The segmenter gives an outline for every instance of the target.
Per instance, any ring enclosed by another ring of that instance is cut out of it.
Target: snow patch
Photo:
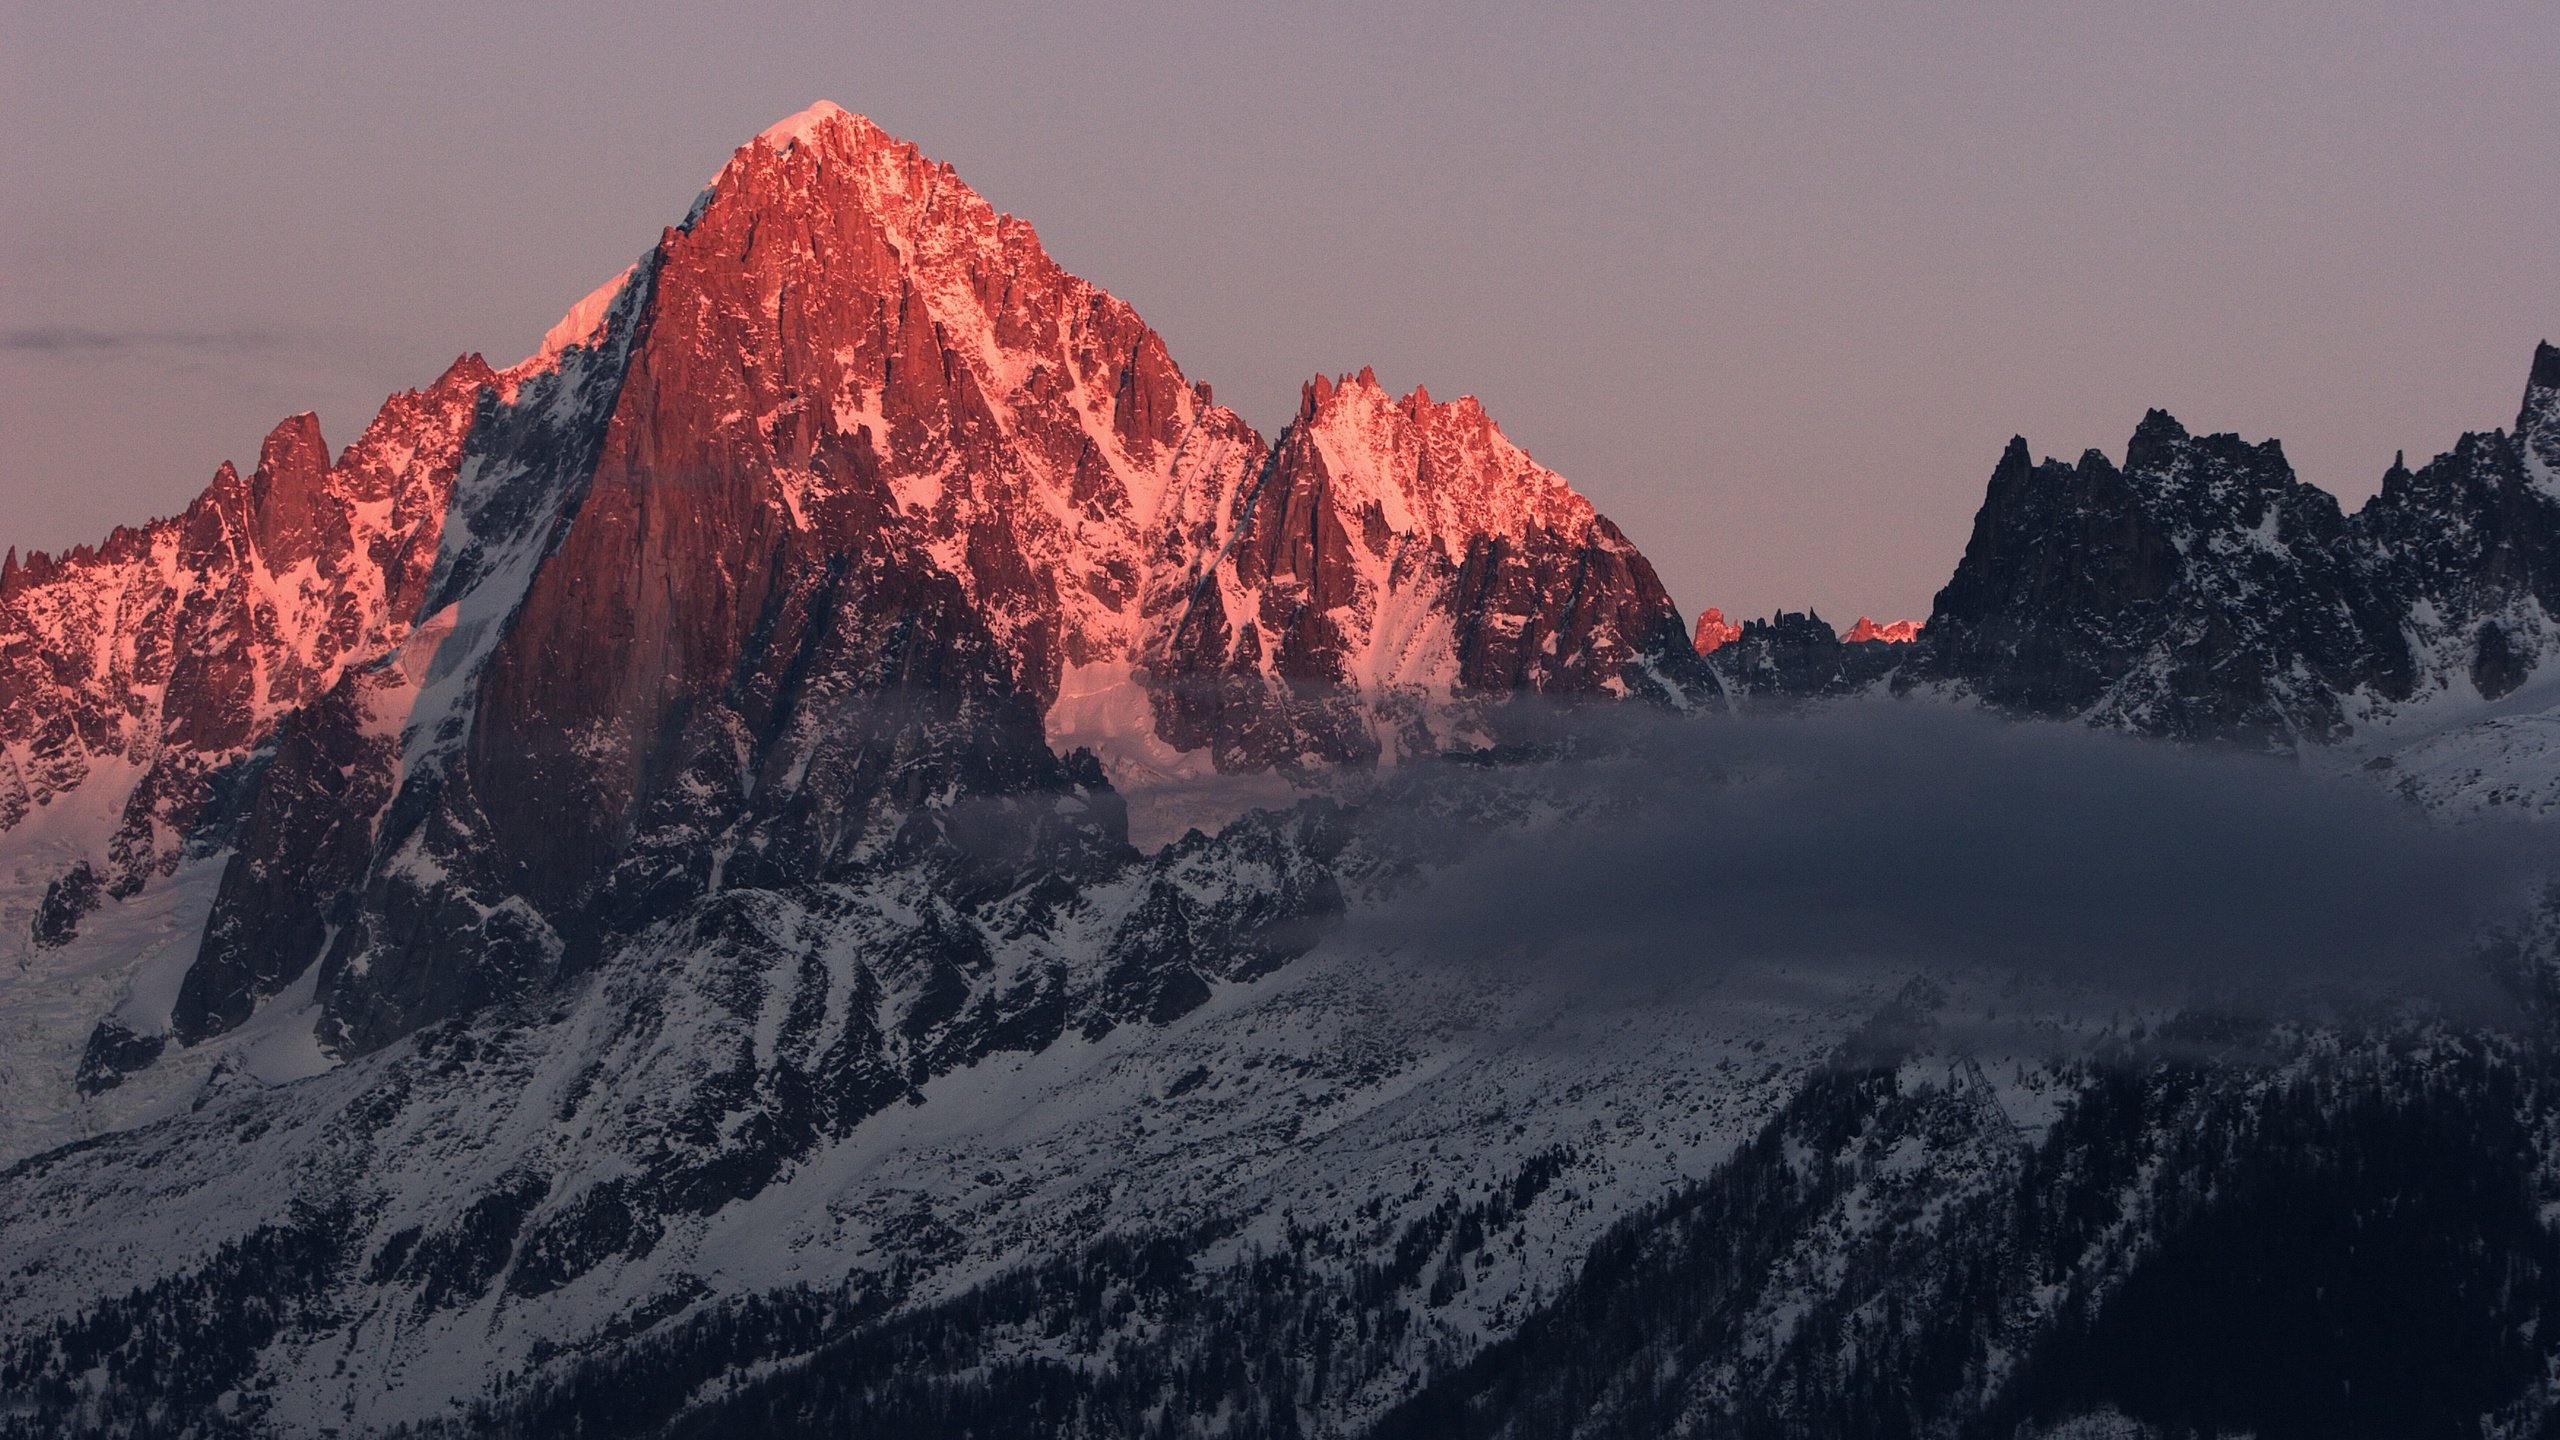
[[[826,126],[859,118],[834,102],[822,99],[799,111],[778,121],[762,130],[755,138],[774,150],[779,151],[806,140]]]
[[[523,371],[532,368],[550,368],[569,348],[590,345],[597,340],[615,302],[637,267],[629,266],[574,304],[567,313],[546,332],[535,352],[510,370]]]

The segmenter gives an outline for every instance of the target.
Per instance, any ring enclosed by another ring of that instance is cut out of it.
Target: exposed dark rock
[[[2347,728],[2340,696],[2366,682],[2405,694],[2410,664],[2396,609],[2341,542],[2347,530],[2334,498],[2297,480],[2273,443],[2251,447],[2230,436],[2192,437],[2166,414],[2153,410],[2136,432],[2121,470],[2093,450],[2074,467],[2031,464],[2023,441],[2013,441],[1993,479],[1964,558],[1938,599],[1914,660],[1915,674],[1963,680],[1996,704],[2041,715],[2081,716],[2180,738],[2237,738],[2268,744],[2331,740]]]
[[[171,1025],[179,1041],[191,1045],[247,1020],[257,1001],[283,987],[318,959],[335,913],[343,921],[372,856],[374,823],[392,795],[397,737],[367,733],[365,698],[371,687],[363,673],[350,671],[320,699],[287,717],[221,883],[198,954],[181,985]]]
[[[125,1077],[155,1064],[167,1045],[166,1034],[138,1034],[112,1014],[99,1022],[86,1042],[75,1078],[75,1087],[85,1096],[99,1095],[120,1085]]]
[[[527,1231],[518,1247],[505,1284],[509,1294],[528,1297],[541,1295],[575,1280],[609,1259],[643,1259],[654,1247],[663,1233],[663,1224],[629,1182],[611,1179],[593,1186]]]
[[[49,883],[32,923],[32,938],[38,946],[52,948],[68,944],[77,937],[79,923],[103,903],[103,886],[97,874],[85,859]]]
[[[2542,378],[2548,347],[2539,351],[2516,434],[2472,434],[2416,473],[2395,462],[2378,494],[2351,518],[2326,494],[2295,479],[2274,441],[2251,446],[2232,436],[2195,436],[2154,410],[2136,431],[2121,469],[2093,450],[2074,465],[2033,461],[2023,440],[2013,440],[1992,477],[1969,544],[1897,682],[1947,681],[2005,708],[2183,739],[2225,739],[2278,748],[2343,738],[2359,713],[2410,701],[2432,686],[2464,683],[2487,699],[2513,692],[2553,649],[2548,617],[2560,613],[2560,488],[2527,462],[2560,431],[2560,409]]]

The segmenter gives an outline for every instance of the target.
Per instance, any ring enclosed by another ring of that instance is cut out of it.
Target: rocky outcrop
[[[1702,656],[1710,655],[1719,648],[1739,638],[1742,632],[1741,625],[1727,621],[1720,608],[1708,607],[1697,619],[1693,635],[1693,648]]]
[[[374,828],[398,777],[397,731],[385,733],[384,718],[405,719],[405,711],[375,704],[384,682],[378,674],[350,670],[317,701],[291,713],[279,728],[254,800],[244,820],[194,962],[183,979],[170,1024],[181,1043],[195,1043],[246,1021],[256,1004],[297,977],[318,957],[343,896],[362,879],[373,852]]]
[[[2421,691],[2466,679],[2482,698],[2496,699],[2512,690],[2560,643],[2552,618],[2560,615],[2560,476],[2550,463],[2560,445],[2560,354],[2546,343],[2538,348],[2515,432],[2468,433],[2448,452],[2412,473],[2398,458],[2386,474],[2381,491],[2351,519],[2349,539],[2373,584],[2399,612],[2410,655],[2409,688]]]
[[[1908,619],[1897,620],[1881,624],[1862,614],[1849,630],[1841,636],[1843,643],[1856,644],[1873,642],[1891,644],[1905,644],[1918,640],[1924,622]]]

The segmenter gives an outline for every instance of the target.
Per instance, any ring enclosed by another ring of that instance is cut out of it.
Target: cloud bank
[[[2309,771],[2288,759],[2179,748],[2058,725],[2028,724],[1894,703],[1798,717],[1637,725],[1538,781],[1579,818],[1527,834],[1494,837],[1396,902],[1354,919],[1352,935],[1468,962],[1524,965],[1557,978],[1654,984],[1750,966],[1880,962],[1901,970],[2010,968],[2065,983],[2158,998],[2353,985],[2441,995],[2483,989],[2473,953],[2488,928],[2520,920],[2560,861],[2560,838],[2526,822],[2440,827],[2377,785]],[[1501,783],[1451,774],[1431,786]]]

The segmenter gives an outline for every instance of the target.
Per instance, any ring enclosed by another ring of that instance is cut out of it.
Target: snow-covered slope
[[[1507,778],[1417,773],[1362,811],[1313,800],[1069,887],[1052,880],[960,909],[927,865],[847,883],[740,892],[647,931],[539,1002],[424,1032],[296,1084],[233,1067],[205,1074],[162,1124],[21,1162],[0,1179],[9,1200],[0,1305],[19,1335],[82,1335],[99,1299],[137,1287],[188,1331],[154,1343],[205,1359],[204,1390],[287,1435],[433,1418],[666,1324],[801,1287],[913,1308],[945,1300],[1022,1264],[1121,1237],[1211,1227],[1194,1263],[1216,1266],[1294,1237],[1327,1236],[1345,1281],[1448,1201],[1541,1175],[1454,1304],[1427,1273],[1406,1280],[1415,1356],[1462,1354],[1527,1316],[1613,1218],[1666,1186],[1700,1177],[1773,1110],[1789,1083],[1900,983],[1893,971],[1735,977],[1676,1003],[1583,990],[1538,957],[1449,958],[1382,942],[1360,922],[1492,833],[1607,822],[1576,787],[1534,768]],[[109,1399],[157,1360],[132,1353],[95,1379],[37,1368]]]

